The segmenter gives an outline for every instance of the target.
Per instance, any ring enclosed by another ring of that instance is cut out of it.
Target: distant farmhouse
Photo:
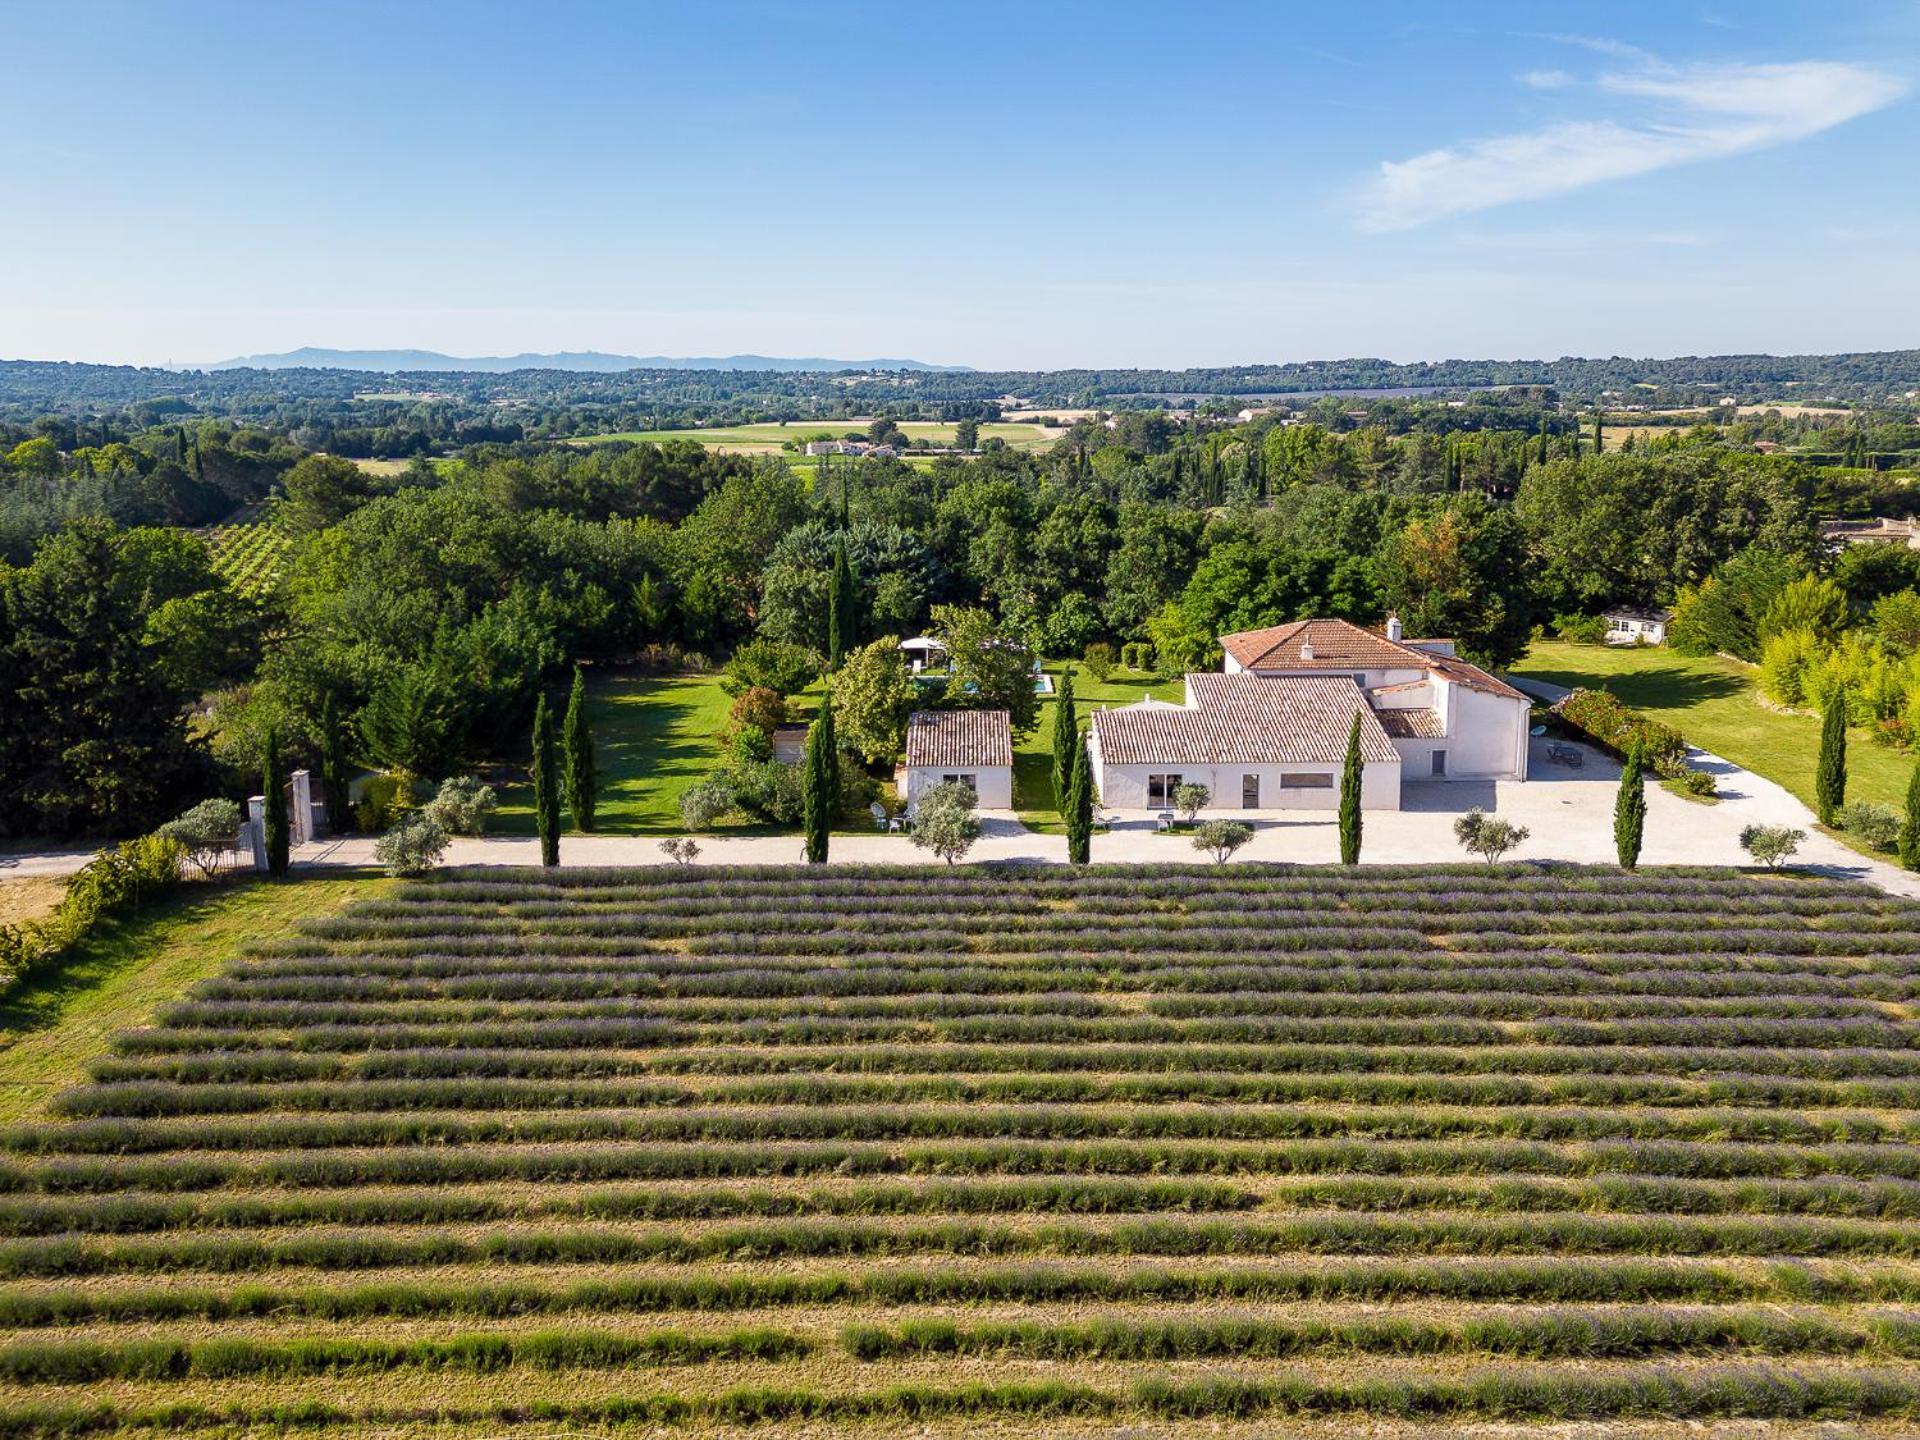
[[[887,444],[877,444],[861,440],[829,439],[808,441],[805,446],[805,454],[810,457],[839,455],[844,456],[882,458],[895,458],[899,452],[894,446]]]
[[[1102,804],[1113,810],[1166,808],[1181,783],[1198,782],[1210,790],[1214,809],[1336,809],[1340,776],[1355,716],[1359,719],[1363,808],[1400,809],[1404,782],[1459,779],[1526,779],[1530,706],[1528,696],[1454,655],[1451,640],[1404,640],[1396,618],[1382,635],[1341,620],[1315,619],[1223,636],[1224,674],[1188,674],[1184,704],[1150,701],[1095,713],[1089,751]]]
[[[1880,517],[1867,521],[1825,521],[1820,524],[1821,537],[1834,549],[1857,544],[1878,544],[1903,545],[1909,548],[1920,549],[1920,522],[1910,519],[1895,519]]]

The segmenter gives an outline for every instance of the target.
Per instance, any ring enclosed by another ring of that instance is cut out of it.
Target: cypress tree
[[[1347,865],[1357,864],[1360,858],[1363,826],[1361,806],[1363,777],[1363,762],[1360,739],[1361,731],[1361,716],[1356,710],[1350,730],[1341,779],[1339,807],[1339,831],[1341,862]]]
[[[1594,418],[1593,438],[1595,455],[1599,456],[1604,452],[1603,433],[1603,413],[1597,411]]]
[[[1846,754],[1848,697],[1846,687],[1842,685],[1836,689],[1825,711],[1815,777],[1816,809],[1821,823],[1831,826],[1835,823],[1837,812],[1844,803],[1847,778]]]
[[[323,698],[320,720],[321,738],[321,778],[326,800],[329,831],[336,836],[346,833],[350,815],[348,769],[345,728],[340,718],[335,694],[330,690]]]
[[[1068,668],[1063,675],[1060,692],[1055,707],[1051,740],[1052,758],[1051,778],[1056,809],[1065,818],[1068,806],[1068,789],[1072,773],[1074,749],[1079,739],[1072,670]]]
[[[285,877],[290,867],[290,829],[284,778],[275,729],[270,726],[265,737],[265,754],[262,785],[265,803],[263,819],[265,848],[269,873],[278,878]]]
[[[556,766],[553,725],[546,697],[543,693],[537,701],[533,727],[531,767],[537,828],[543,867],[551,867],[559,865],[560,807],[560,786]]]
[[[1628,753],[1621,775],[1615,804],[1614,833],[1618,863],[1629,871],[1636,868],[1642,846],[1646,806],[1643,756],[1639,746],[1635,745]]]
[[[1920,764],[1912,772],[1906,794],[1904,822],[1899,833],[1898,844],[1898,855],[1901,865],[1910,870],[1920,870]]]
[[[846,553],[844,539],[836,542],[830,587],[828,624],[828,652],[830,669],[837,670],[847,654],[858,642],[856,619],[859,595],[857,581]]]
[[[576,665],[568,705],[563,724],[563,756],[566,799],[576,829],[585,833],[593,830],[597,785],[593,741],[587,717],[584,676],[580,667]]]
[[[831,700],[823,699],[820,714],[809,728],[802,772],[803,821],[805,836],[805,858],[810,865],[827,862],[831,824],[834,808],[832,792],[837,778],[837,758],[835,754]]]
[[[1069,863],[1082,866],[1089,863],[1092,826],[1092,787],[1089,758],[1086,746],[1076,738],[1064,816],[1067,827]]]

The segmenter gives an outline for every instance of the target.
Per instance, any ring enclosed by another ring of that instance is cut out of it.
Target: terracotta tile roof
[[[1395,709],[1383,708],[1373,712],[1387,734],[1394,738],[1411,738],[1434,739],[1445,738],[1444,724],[1438,712],[1429,708],[1411,708]]]
[[[977,768],[1010,767],[1013,763],[1009,711],[1002,710],[917,711],[910,716],[906,745],[906,765],[911,768]]]
[[[1449,680],[1486,693],[1523,700],[1527,697],[1471,663],[1394,641],[1346,621],[1334,619],[1310,619],[1221,637],[1222,649],[1245,669],[1332,670],[1411,668],[1444,675]]]
[[[1354,714],[1361,715],[1361,753],[1367,762],[1397,761],[1399,755],[1350,676],[1267,678],[1244,674],[1196,674],[1187,676],[1193,707],[1127,707],[1094,713],[1093,723],[1103,764],[1340,764],[1344,759]]]
[[[1245,668],[1351,669],[1361,666],[1377,668],[1415,665],[1420,660],[1406,647],[1343,620],[1311,619],[1221,637],[1222,648]],[[1302,652],[1310,646],[1310,657]]]

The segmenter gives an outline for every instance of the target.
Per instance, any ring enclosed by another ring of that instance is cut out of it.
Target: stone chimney
[[[1314,650],[1310,642],[1303,642],[1300,648],[1300,660],[1309,662],[1314,659]]]
[[[1398,643],[1403,641],[1403,625],[1397,613],[1389,613],[1386,619],[1385,633],[1388,640]]]

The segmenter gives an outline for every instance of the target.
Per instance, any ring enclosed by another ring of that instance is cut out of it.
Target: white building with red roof
[[[1332,809],[1338,806],[1339,780],[1356,715],[1359,719],[1364,809],[1399,809],[1403,782],[1438,780],[1525,780],[1531,702],[1523,693],[1454,655],[1451,641],[1402,639],[1395,619],[1382,635],[1341,620],[1307,620],[1222,637],[1223,673],[1187,675],[1184,704],[1142,704],[1095,713],[1089,748],[1102,803],[1111,810],[1168,808],[1178,784],[1196,782],[1209,787],[1213,809]]]

